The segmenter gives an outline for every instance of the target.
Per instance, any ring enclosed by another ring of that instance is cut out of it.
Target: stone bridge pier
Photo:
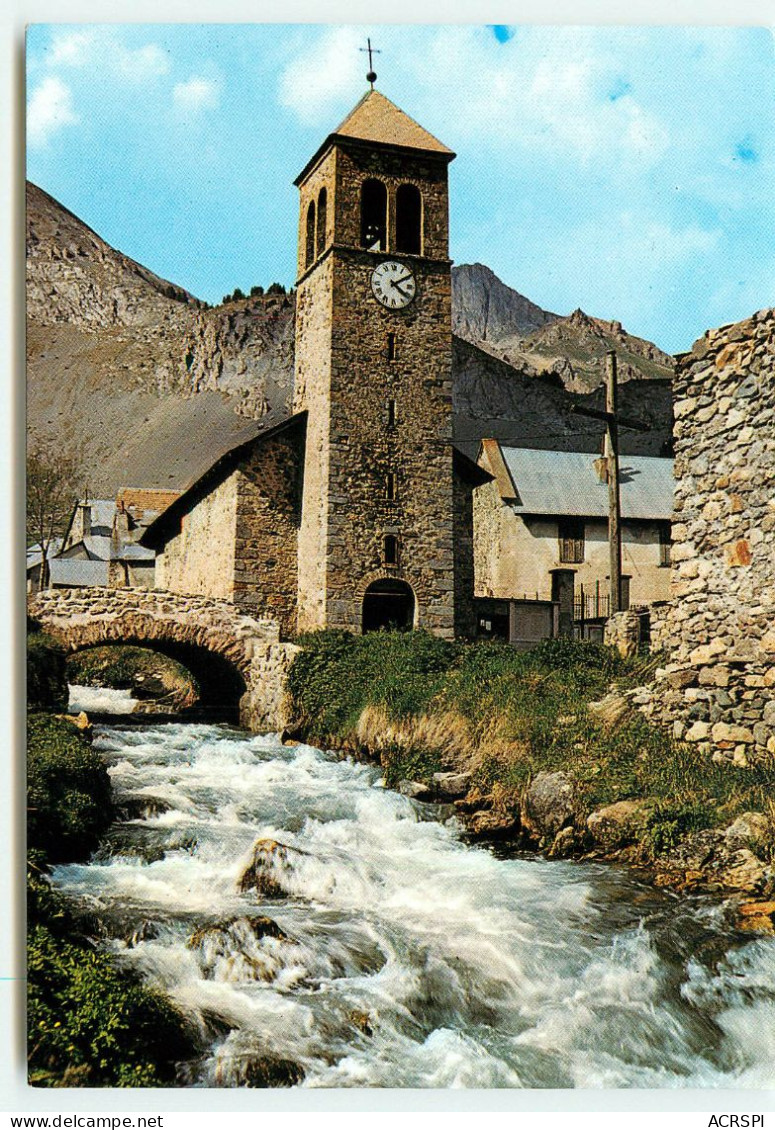
[[[199,672],[211,670],[211,686],[222,683],[225,698],[238,696],[240,724],[252,732],[281,730],[288,722],[290,705],[285,689],[287,673],[299,648],[279,640],[279,625],[274,621],[249,617],[229,602],[200,596],[136,589],[80,588],[42,591],[28,603],[28,614],[71,653],[95,646],[122,643],[148,647],[175,656],[186,666],[186,656],[194,659]]]

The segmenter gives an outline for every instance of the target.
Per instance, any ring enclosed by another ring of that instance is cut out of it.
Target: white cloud
[[[42,80],[29,99],[27,115],[27,134],[30,144],[34,146],[43,146],[48,142],[51,136],[64,126],[77,124],[79,120],[74,108],[72,90],[56,76],[48,76]]]
[[[335,27],[324,32],[319,42],[313,46],[306,44],[300,53],[290,62],[281,75],[279,89],[279,102],[293,112],[306,125],[324,124],[331,126],[330,115],[340,101],[351,93],[365,87],[366,57],[359,52],[365,38],[361,29],[353,27]]]
[[[177,109],[188,112],[196,112],[206,109],[213,109],[218,106],[220,98],[219,84],[215,80],[199,76],[192,76],[189,80],[175,84],[173,91],[173,100]]]
[[[133,81],[139,81],[163,75],[170,71],[170,63],[166,53],[158,44],[150,43],[134,48],[127,46],[113,28],[93,28],[58,32],[53,38],[49,60],[51,66],[88,67],[105,70]]]

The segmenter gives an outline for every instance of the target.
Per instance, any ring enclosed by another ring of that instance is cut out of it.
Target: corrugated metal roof
[[[608,486],[598,478],[594,465],[595,456],[588,453],[565,452],[507,447],[501,446],[503,457],[516,489],[517,501],[512,505],[516,513],[597,517],[608,517]],[[661,520],[669,520],[672,514],[674,488],[673,459],[638,456],[620,456],[621,512],[623,518]]]
[[[108,580],[108,565],[106,561],[61,558],[53,558],[50,563],[51,585],[91,586],[107,586]]]

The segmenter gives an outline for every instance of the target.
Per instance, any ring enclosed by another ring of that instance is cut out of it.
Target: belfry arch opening
[[[361,188],[361,246],[369,250],[382,251],[387,249],[387,188],[381,181],[372,178],[365,181]]]
[[[314,261],[315,257],[316,225],[316,215],[315,202],[311,201],[308,207],[306,222],[306,234],[305,267],[307,268],[311,266]]]
[[[414,184],[404,184],[399,186],[396,195],[396,251],[418,255],[422,253],[422,199],[420,191]]]
[[[364,595],[362,614],[362,633],[383,630],[408,630],[414,628],[415,610],[415,597],[412,589],[406,582],[389,578],[376,581],[369,585]]]

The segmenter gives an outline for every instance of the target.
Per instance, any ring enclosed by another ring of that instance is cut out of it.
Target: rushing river
[[[209,1050],[186,1080],[194,1085],[240,1086],[251,1061],[269,1054],[301,1065],[306,1087],[769,1087],[775,1085],[775,942],[730,932],[720,909],[709,902],[683,901],[655,892],[613,866],[498,857],[491,850],[464,844],[454,820],[381,787],[379,771],[306,746],[284,748],[276,738],[249,735],[223,726],[171,724],[120,729],[100,728],[95,744],[107,760],[118,801],[136,818],[116,826],[91,864],[58,866],[54,881],[108,923],[114,951],[167,991],[206,1033]],[[271,900],[238,892],[238,881],[258,837],[271,837],[291,849],[282,877],[288,896]],[[279,928],[273,937],[250,926],[257,916],[269,916]]]

